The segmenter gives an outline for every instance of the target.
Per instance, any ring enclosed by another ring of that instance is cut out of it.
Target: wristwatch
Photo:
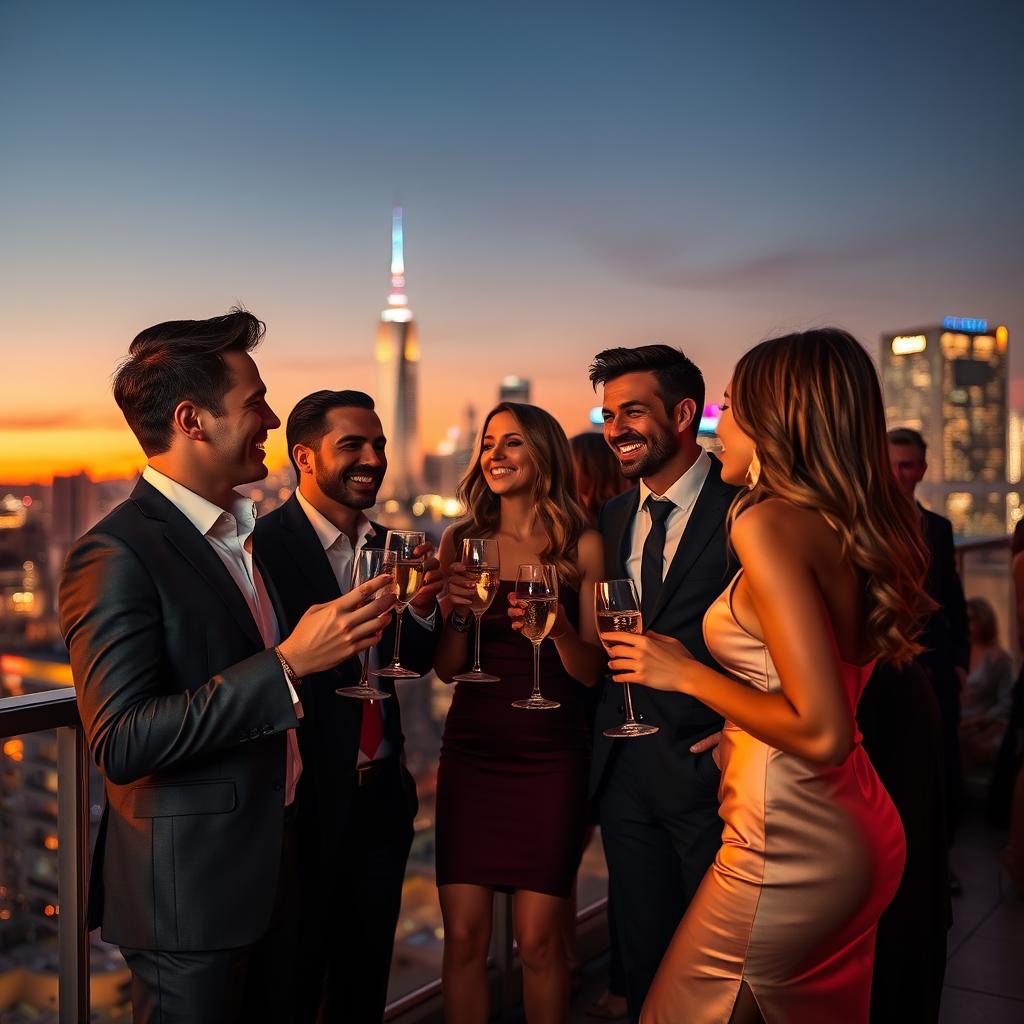
[[[454,632],[461,633],[468,633],[472,627],[474,618],[472,614],[462,616],[457,608],[453,608],[450,612],[447,619],[447,625],[451,627]]]

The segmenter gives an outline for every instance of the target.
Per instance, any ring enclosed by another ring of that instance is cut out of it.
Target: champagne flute
[[[499,682],[501,678],[482,671],[480,661],[481,618],[492,603],[499,589],[499,542],[493,538],[465,538],[462,543],[461,560],[465,567],[465,572],[474,586],[470,607],[475,617],[475,656],[472,670],[452,676],[454,682]]]
[[[640,605],[634,583],[628,579],[599,581],[595,588],[595,612],[598,632],[602,643],[607,650],[609,645],[604,638],[605,633],[612,632],[643,633]],[[622,725],[604,730],[603,735],[616,738],[632,738],[649,735],[659,731],[659,727],[639,722],[635,719],[631,698],[630,683],[622,683],[626,718]]]
[[[425,543],[425,533],[417,531],[388,530],[384,549],[394,552],[397,558],[396,577],[398,596],[396,603],[395,637],[392,661],[388,666],[373,672],[376,677],[399,678],[417,678],[422,674],[402,667],[399,658],[401,630],[405,609],[415,596],[423,581],[424,571],[424,557],[415,555],[415,549]]]
[[[393,551],[363,548],[358,554],[354,578],[354,586],[359,586],[380,575],[388,575],[392,582],[364,599],[364,606],[385,595],[395,584],[397,556]],[[382,700],[391,697],[390,693],[370,686],[368,680],[371,647],[364,651],[361,678],[358,685],[339,688],[335,692],[339,695],[360,700]]]
[[[533,689],[529,699],[512,702],[512,708],[544,710],[560,707],[559,702],[546,699],[541,695],[539,678],[540,672],[540,645],[551,630],[557,617],[558,603],[558,584],[556,567],[551,565],[526,564],[519,566],[515,590],[517,606],[523,607],[522,634],[533,644]]]

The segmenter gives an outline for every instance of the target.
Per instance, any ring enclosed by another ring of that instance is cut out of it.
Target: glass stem
[[[400,643],[402,624],[406,605],[397,605],[398,610],[396,618],[394,647],[392,664],[392,668],[400,667]]]
[[[482,612],[474,612],[475,618],[475,652],[473,670],[476,673],[481,673],[480,655],[481,627]]]
[[[626,713],[625,724],[635,724],[635,719],[631,699],[630,683],[623,683],[624,697],[624,701]]]
[[[533,643],[533,661],[534,677],[532,697],[537,698],[541,697],[539,680],[540,670],[540,642]]]
[[[361,677],[359,686],[363,688],[368,688],[370,654],[371,648],[367,648],[364,653],[364,657]]]

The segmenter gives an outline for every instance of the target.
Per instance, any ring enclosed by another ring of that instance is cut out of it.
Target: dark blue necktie
[[[663,581],[663,566],[667,516],[677,507],[671,500],[656,500],[649,495],[645,502],[645,506],[651,517],[651,527],[644,543],[641,561],[641,606],[644,630],[648,629],[658,603]]]

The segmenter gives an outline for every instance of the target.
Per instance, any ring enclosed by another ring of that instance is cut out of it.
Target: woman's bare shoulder
[[[769,498],[744,510],[735,520],[731,529],[731,538],[742,563],[746,563],[752,556],[771,552],[774,556],[795,557],[814,565],[822,555],[830,559],[839,556],[839,538],[835,531],[818,511],[797,505],[780,498]]]

